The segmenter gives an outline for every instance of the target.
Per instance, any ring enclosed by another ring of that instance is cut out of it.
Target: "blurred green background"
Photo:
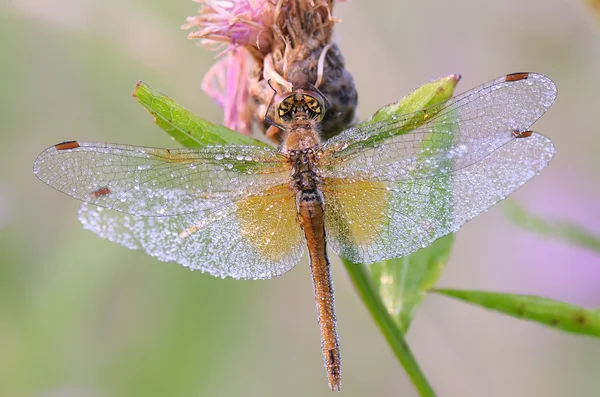
[[[129,94],[140,78],[212,122],[220,122],[223,112],[200,91],[199,84],[216,55],[194,45],[179,28],[186,16],[195,14],[198,6],[190,1],[126,0],[6,0],[0,3],[2,157],[0,173],[0,396],[330,396],[321,359],[316,314],[306,257],[295,270],[278,279],[263,281],[222,280],[125,249],[84,231],[77,220],[78,203],[40,183],[30,171],[36,155],[48,146],[69,139],[117,142],[148,146],[176,147]],[[390,1],[338,3],[333,13],[344,20],[335,33],[358,86],[361,119],[385,104],[397,100],[425,81],[452,73],[463,74],[457,93],[512,71],[537,71],[549,75],[560,87],[557,103],[534,128],[553,138],[558,154],[549,167],[513,197],[538,215],[569,220],[600,234],[599,132],[600,90],[600,27],[581,1],[568,0],[481,2],[474,0],[404,2]],[[600,341],[564,334],[433,295],[421,306],[407,338],[439,396],[596,396],[600,385]],[[463,227],[440,286],[538,294],[590,307],[600,306],[600,258],[592,253],[523,232],[507,222],[500,205]],[[412,396],[416,393],[353,290],[336,257],[333,268],[343,363],[343,392],[347,396]]]

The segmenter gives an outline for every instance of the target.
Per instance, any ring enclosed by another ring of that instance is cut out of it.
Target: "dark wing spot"
[[[55,149],[60,151],[61,150],[67,150],[77,148],[80,146],[78,142],[76,141],[68,141],[60,143],[56,145],[55,144]]]
[[[511,73],[513,74],[508,74],[505,79],[505,81],[510,82],[522,80],[528,78],[529,73]]]
[[[108,195],[111,193],[112,193],[109,187],[103,187],[99,189],[98,189],[91,194],[92,198],[99,198],[99,197]]]
[[[512,133],[512,135],[516,138],[526,138],[531,136],[533,132],[528,130],[529,131],[524,131],[522,132],[517,130],[513,130]]]

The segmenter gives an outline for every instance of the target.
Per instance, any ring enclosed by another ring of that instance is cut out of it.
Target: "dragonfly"
[[[513,73],[489,82],[446,101],[412,114],[391,115],[383,120],[350,128],[325,142],[319,140],[319,127],[326,110],[326,100],[317,90],[296,89],[277,103],[274,119],[265,120],[281,129],[283,142],[278,148],[247,145],[208,145],[196,148],[164,149],[95,142],[67,141],[47,148],[34,162],[34,172],[39,179],[56,189],[83,202],[78,215],[85,229],[130,249],[141,250],[163,261],[175,262],[215,276],[242,279],[265,279],[283,275],[298,263],[307,247],[321,334],[321,350],[331,390],[341,390],[341,360],[334,307],[334,294],[327,248],[356,264],[368,264],[405,256],[458,229],[469,220],[512,193],[547,166],[556,151],[550,139],[529,129],[556,100],[556,85],[546,76],[533,73]]]

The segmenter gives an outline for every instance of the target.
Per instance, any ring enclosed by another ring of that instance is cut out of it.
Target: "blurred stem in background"
[[[577,225],[569,222],[561,221],[551,221],[532,215],[523,208],[513,201],[507,201],[505,208],[508,218],[516,225],[524,229],[537,234],[558,239],[570,244],[578,246],[600,253],[600,237],[596,236]]]

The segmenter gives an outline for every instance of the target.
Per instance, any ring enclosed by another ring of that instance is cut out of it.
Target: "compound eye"
[[[315,97],[311,95],[306,94],[304,95],[303,96],[303,100],[307,107],[319,120],[323,118],[324,114],[324,108],[322,103]]]
[[[309,95],[305,95],[304,94],[303,99],[307,106],[310,110],[316,113],[321,113],[321,107],[318,101],[313,97]]]
[[[285,117],[290,111],[292,108],[293,102],[290,97],[287,97],[282,100],[278,106],[277,109],[278,116],[281,118]]]

